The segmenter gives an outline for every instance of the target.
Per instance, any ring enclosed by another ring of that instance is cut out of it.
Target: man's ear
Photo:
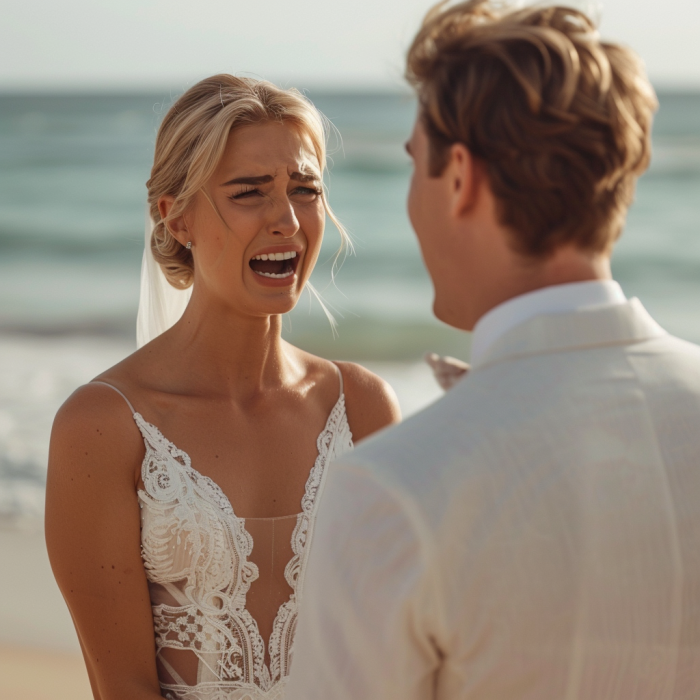
[[[481,174],[478,163],[464,144],[456,143],[450,147],[450,153],[446,171],[448,178],[452,203],[452,215],[458,218],[471,210],[475,204],[479,182]]]
[[[184,216],[184,214],[169,221],[167,227],[172,236],[185,247],[190,238],[190,236]],[[175,198],[169,195],[164,195],[158,199],[158,207],[161,218],[165,219],[171,210],[175,200]]]

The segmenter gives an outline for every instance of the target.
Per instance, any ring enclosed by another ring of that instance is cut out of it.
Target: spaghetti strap
[[[343,396],[344,392],[344,387],[342,371],[341,372],[340,368],[337,363],[333,362],[335,366],[338,373],[340,386],[340,393],[339,398]]]
[[[136,412],[128,399],[121,391],[111,384],[103,381],[93,381],[89,384],[100,384],[108,387],[112,389],[122,397],[130,408],[132,415],[136,414]]]

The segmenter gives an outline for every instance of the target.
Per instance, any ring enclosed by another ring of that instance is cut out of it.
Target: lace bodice
[[[131,411],[147,447],[142,467],[143,488],[138,491],[141,514],[141,548],[149,585],[155,631],[156,651],[162,695],[172,700],[281,700],[291,663],[298,604],[302,593],[303,579],[316,510],[328,463],[352,448],[352,436],[346,419],[344,395],[342,391],[317,441],[318,455],[307,480],[300,513],[285,518],[245,519],[237,517],[227,496],[213,480],[197,472],[188,455],[168,440],[138,412]],[[271,582],[262,594],[284,599],[276,610],[267,649],[249,605],[248,595],[251,584],[260,577],[259,566],[250,559],[258,537],[264,542],[263,562]],[[283,562],[277,571],[286,591],[273,587],[272,571],[277,561]]]

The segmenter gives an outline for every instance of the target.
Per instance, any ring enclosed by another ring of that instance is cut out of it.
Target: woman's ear
[[[167,229],[176,240],[184,246],[186,245],[190,238],[185,219],[184,214],[167,222]],[[166,219],[174,204],[175,198],[169,195],[164,195],[158,199],[158,207],[161,219]]]

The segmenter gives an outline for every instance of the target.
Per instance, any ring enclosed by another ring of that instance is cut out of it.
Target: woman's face
[[[292,126],[271,122],[238,128],[231,133],[219,165],[205,188],[218,213],[201,191],[183,218],[195,263],[195,285],[206,290],[212,304],[218,302],[248,316],[264,316],[286,313],[294,307],[317,261],[323,236],[325,218],[320,167],[309,139]]]

